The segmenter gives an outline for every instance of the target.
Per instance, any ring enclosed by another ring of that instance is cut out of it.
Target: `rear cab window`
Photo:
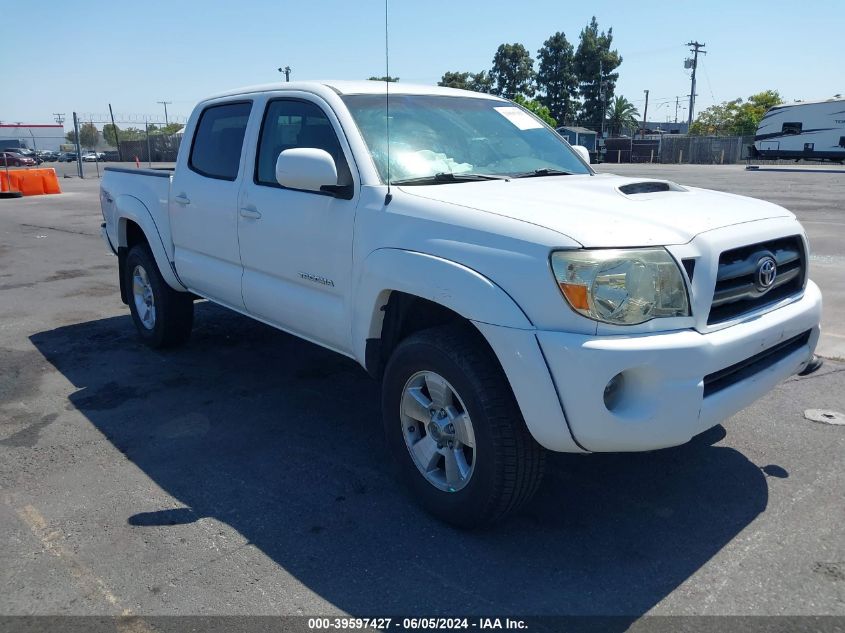
[[[206,107],[200,116],[194,136],[189,159],[189,167],[193,171],[207,177],[233,181],[237,178],[245,133],[252,106],[252,102],[234,102]]]

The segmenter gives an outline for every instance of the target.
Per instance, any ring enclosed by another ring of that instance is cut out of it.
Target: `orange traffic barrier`
[[[54,168],[44,168],[42,169],[18,169],[6,171],[0,171],[0,191],[21,191],[24,196],[62,193]]]

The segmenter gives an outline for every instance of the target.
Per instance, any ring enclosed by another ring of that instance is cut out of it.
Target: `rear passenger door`
[[[250,161],[254,172],[244,176],[238,227],[243,274],[243,296],[247,310],[252,314],[279,327],[342,352],[349,352],[351,331],[347,308],[351,275],[353,228],[358,189],[350,152],[338,121],[329,107],[316,98],[304,94],[300,97],[271,98],[267,101],[255,150]],[[281,151],[295,148],[316,148],[325,150],[335,159],[339,185],[352,185],[346,199],[321,192],[303,191],[282,187],[275,179],[276,161]]]
[[[200,112],[189,152],[181,152],[171,186],[170,213],[175,265],[180,278],[191,291],[236,309],[244,310],[241,289],[242,268],[238,244],[237,221],[240,174],[243,170],[244,138],[252,107],[252,101],[241,100],[210,104]]]

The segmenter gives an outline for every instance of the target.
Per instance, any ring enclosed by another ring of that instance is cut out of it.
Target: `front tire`
[[[193,323],[193,300],[190,294],[176,291],[170,287],[162,277],[152,254],[147,246],[139,244],[131,248],[127,256],[125,270],[124,286],[128,289],[130,311],[139,335],[146,344],[153,348],[161,348],[174,347],[184,343],[190,336]]]
[[[529,433],[506,377],[492,351],[475,328],[468,324],[454,324],[418,332],[400,343],[391,357],[385,370],[382,395],[383,417],[388,444],[412,493],[425,509],[440,519],[457,526],[468,528],[493,523],[514,512],[529,501],[541,483],[546,453]]]

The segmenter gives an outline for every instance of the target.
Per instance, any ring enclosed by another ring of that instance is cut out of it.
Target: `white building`
[[[58,151],[61,144],[66,143],[63,125],[55,124],[40,124],[0,123],[0,147],[25,147],[30,149]]]

